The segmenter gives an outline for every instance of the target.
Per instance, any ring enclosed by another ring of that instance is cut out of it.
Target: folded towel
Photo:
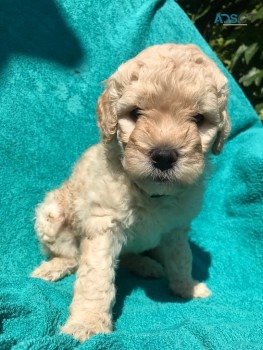
[[[0,349],[53,349],[141,349],[263,349],[262,287],[263,237],[262,233],[263,177],[262,126],[253,109],[234,80],[226,71],[184,12],[171,0],[118,0],[114,1],[68,0],[2,0],[0,6],[0,67],[1,71],[0,94],[0,190],[1,194],[0,219],[1,227],[0,242],[1,276],[0,299]],[[194,256],[194,276],[206,282],[213,292],[211,299],[184,301],[171,295],[165,280],[142,280],[120,268],[117,278],[117,301],[114,309],[115,331],[108,335],[97,335],[81,345],[72,337],[59,334],[59,328],[66,320],[73,290],[74,275],[54,283],[29,278],[29,274],[45,257],[41,254],[33,227],[34,208],[42,199],[45,192],[61,184],[69,174],[74,163],[86,148],[98,141],[95,111],[96,101],[102,90],[101,81],[105,79],[124,61],[130,58],[149,45],[166,42],[195,43],[214,59],[229,79],[230,93],[229,110],[233,126],[231,135],[222,155],[214,158],[215,171],[208,184],[202,212],[193,223],[191,239]]]

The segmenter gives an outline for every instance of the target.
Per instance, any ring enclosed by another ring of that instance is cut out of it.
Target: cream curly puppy
[[[149,47],[134,58],[123,64],[106,82],[106,88],[98,102],[97,111],[102,138],[102,142],[88,149],[77,164],[71,176],[60,188],[50,192],[36,210],[36,232],[51,259],[43,263],[32,273],[33,277],[54,281],[77,270],[77,277],[74,289],[74,295],[70,310],[70,316],[62,330],[82,341],[97,333],[107,333],[112,331],[112,308],[115,298],[114,276],[119,259],[132,270],[144,276],[157,277],[163,273],[167,276],[172,292],[184,298],[205,298],[211,293],[204,283],[193,280],[191,275],[192,257],[187,236],[192,220],[200,210],[209,152],[219,153],[229,133],[230,126],[226,109],[227,99],[227,81],[214,62],[207,57],[194,45],[165,44]],[[151,250],[159,262],[139,253]]]

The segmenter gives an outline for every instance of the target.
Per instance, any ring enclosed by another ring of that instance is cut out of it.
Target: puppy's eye
[[[202,114],[198,114],[194,116],[193,115],[193,120],[197,125],[201,125],[202,124],[204,120],[204,116]]]
[[[130,113],[130,117],[131,115],[132,120],[136,122],[139,117],[141,114],[141,110],[138,108],[133,109]]]

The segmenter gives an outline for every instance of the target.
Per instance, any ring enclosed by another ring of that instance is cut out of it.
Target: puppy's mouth
[[[158,177],[152,177],[152,181],[156,183],[165,184],[167,184],[173,182],[172,180],[162,177],[156,176]]]
[[[169,184],[171,184],[175,182],[176,181],[174,172],[169,171],[165,172],[161,172],[153,171],[153,172],[151,175],[151,180],[155,183],[164,185]]]

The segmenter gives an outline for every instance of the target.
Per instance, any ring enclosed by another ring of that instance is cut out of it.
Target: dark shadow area
[[[59,8],[53,0],[0,0],[0,71],[11,55],[15,55],[20,54],[50,60],[67,67],[76,67],[82,60],[84,53],[79,40],[63,18]]]
[[[190,242],[190,244],[193,256],[193,263],[192,272],[193,278],[200,281],[204,281],[208,279],[209,277],[209,268],[211,265],[212,257],[211,259],[211,254],[203,249],[193,242]]]
[[[130,295],[131,295],[133,290],[140,289],[144,290],[147,297],[157,302],[166,303],[164,302],[177,303],[187,303],[189,300],[182,299],[173,295],[168,286],[168,282],[165,278],[159,279],[145,279],[136,275],[121,267],[117,272],[116,285],[117,288],[116,303],[113,310],[113,317],[115,322],[121,315],[124,306],[125,298]],[[211,264],[211,256],[209,252],[207,252],[196,244],[192,242],[190,242],[193,255],[193,278],[204,282],[209,276],[209,268]]]

